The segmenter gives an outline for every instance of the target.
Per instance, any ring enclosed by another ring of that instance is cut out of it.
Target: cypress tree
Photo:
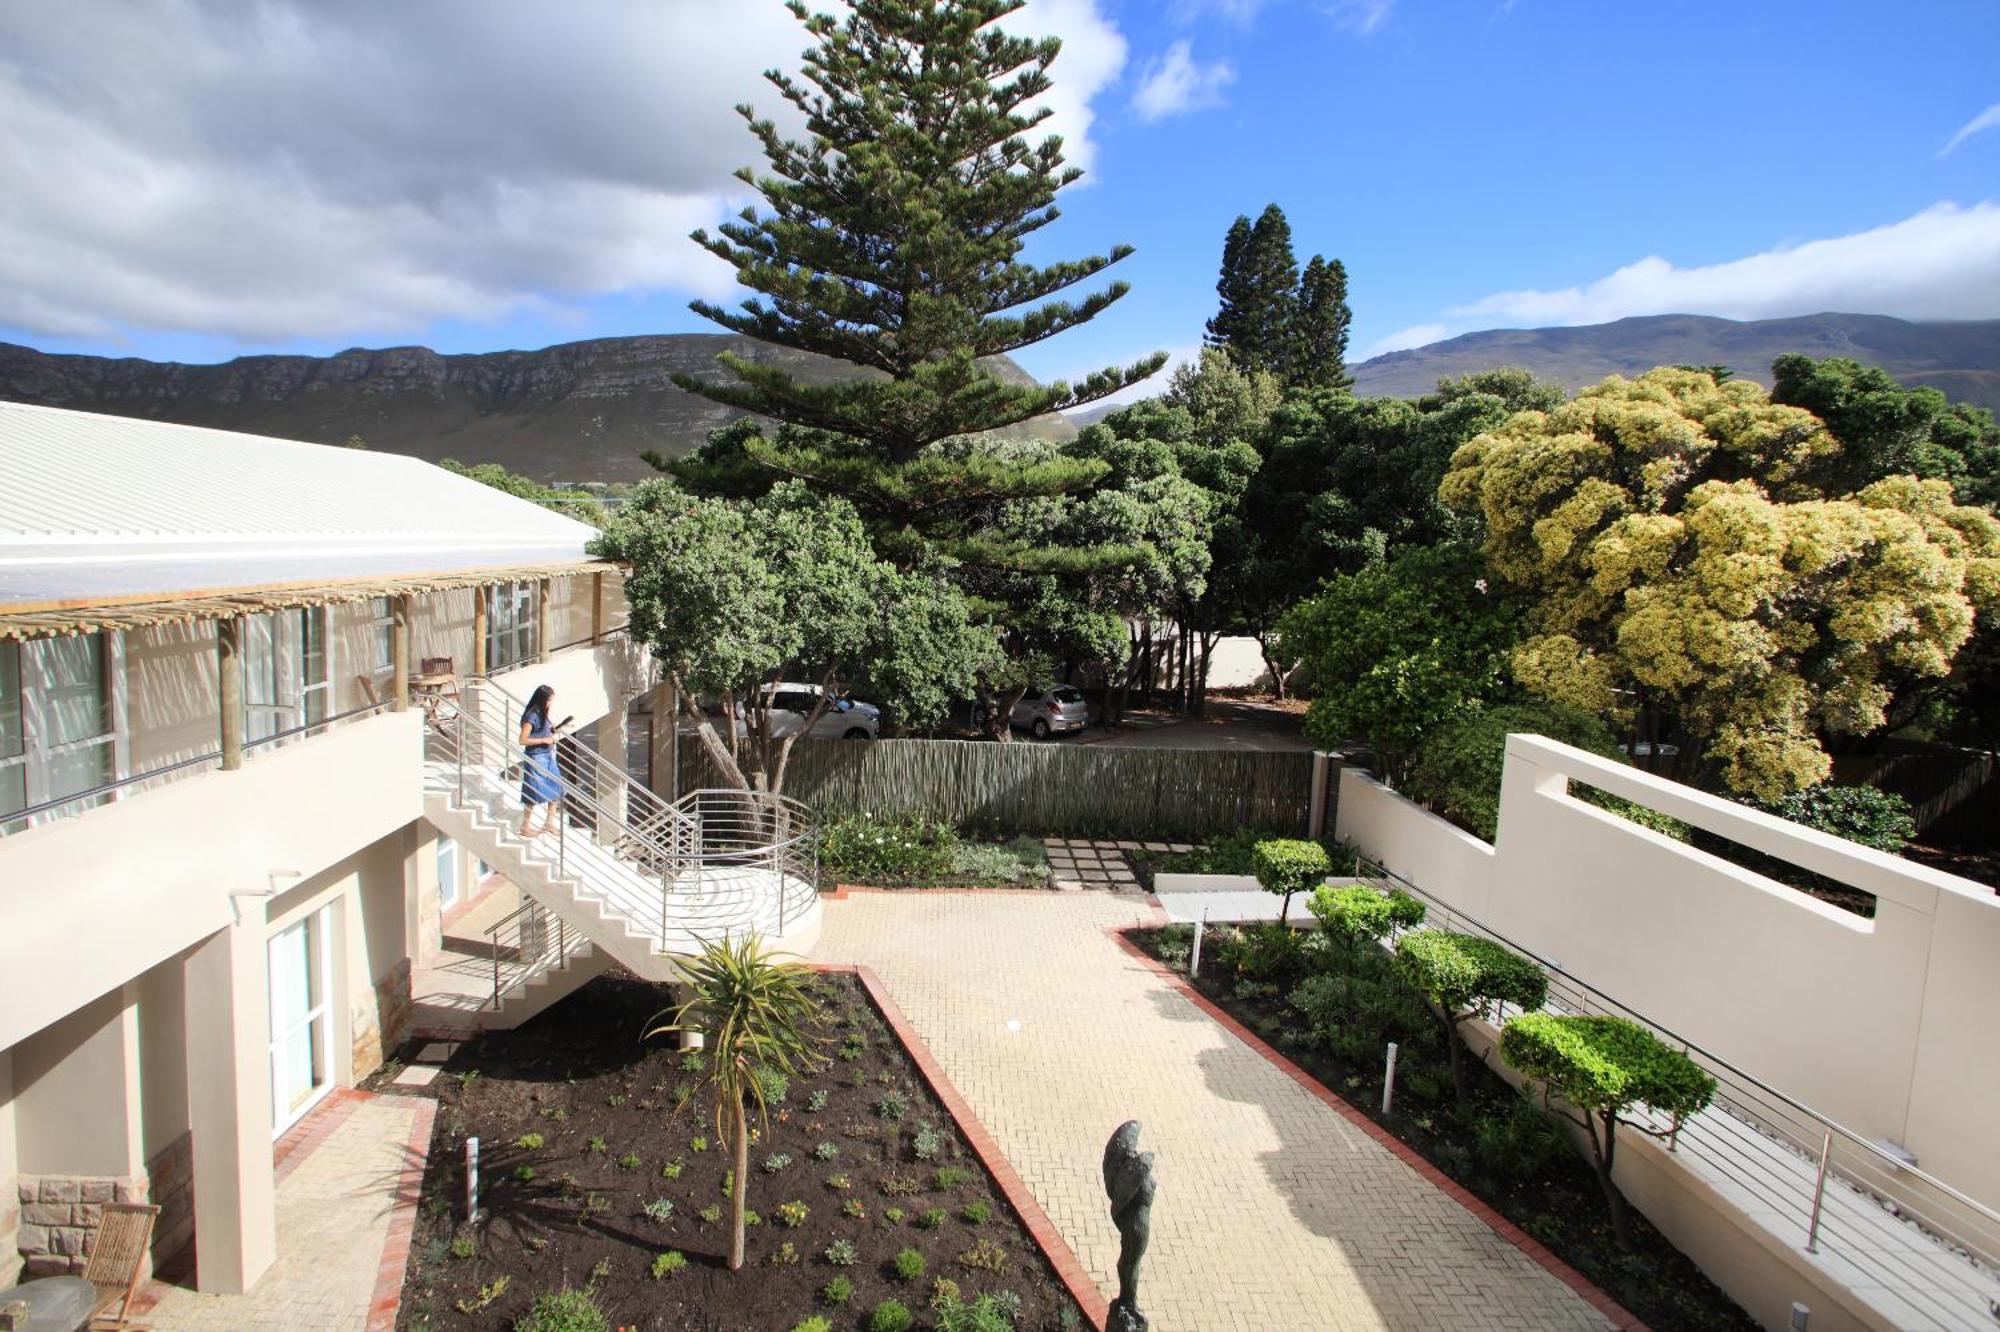
[[[1344,366],[1351,318],[1346,292],[1347,280],[1344,266],[1338,258],[1330,262],[1315,254],[1300,279],[1289,354],[1284,377],[1289,386],[1349,389],[1353,383]]]
[[[1059,40],[1012,37],[992,25],[1021,8],[1024,0],[853,0],[844,19],[810,12],[803,0],[786,0],[817,43],[804,54],[802,78],[773,71],[765,77],[805,118],[805,133],[792,139],[746,105],[737,108],[761,146],[768,170],[738,173],[769,205],[692,237],[735,269],[738,282],[759,294],[732,311],[698,300],[690,308],[724,327],[761,340],[850,362],[874,373],[831,383],[805,383],[782,367],[722,354],[733,383],[673,376],[684,390],[795,427],[740,444],[748,460],[849,499],[869,518],[884,555],[907,567],[938,546],[957,559],[1022,567],[1030,555],[980,537],[981,519],[1009,499],[1064,495],[1090,487],[1103,473],[1102,464],[1065,458],[1016,458],[1017,450],[965,438],[1103,398],[1155,372],[1165,354],[1091,374],[1076,384],[1007,384],[983,363],[1084,323],[1125,294],[1123,281],[1076,299],[1050,299],[1126,257],[1132,249],[1038,267],[1019,261],[1024,240],[1059,217],[1054,196],[1082,173],[1065,165],[1059,137],[1028,138],[1051,112],[1028,108],[1048,89]]]

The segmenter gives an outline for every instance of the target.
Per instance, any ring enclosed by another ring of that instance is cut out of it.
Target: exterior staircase
[[[471,681],[454,715],[437,717],[426,738],[425,817],[521,889],[523,906],[491,929],[494,992],[478,1019],[482,1026],[515,1026],[616,963],[644,979],[663,981],[677,976],[679,961],[714,940],[756,933],[775,951],[803,955],[816,941],[820,922],[816,831],[810,809],[781,796],[730,790],[698,790],[671,804],[629,779],[621,769],[575,741],[557,747],[564,790],[550,829],[522,838],[518,730],[525,703],[488,681]]]

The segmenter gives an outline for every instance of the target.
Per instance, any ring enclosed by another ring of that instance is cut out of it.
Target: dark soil
[[[1009,1290],[1021,1300],[1023,1330],[1081,1326],[1070,1295],[853,976],[828,973],[815,983],[830,1017],[827,1069],[792,1082],[750,1155],[747,1203],[762,1221],[748,1230],[745,1267],[728,1272],[729,1202],[722,1189],[730,1161],[710,1107],[685,1098],[701,1074],[664,1038],[641,1043],[640,1033],[668,1004],[666,989],[621,975],[600,978],[517,1031],[489,1034],[460,1048],[432,1087],[440,1104],[404,1288],[400,1329],[508,1329],[543,1293],[587,1288],[614,1328],[783,1331],[818,1313],[839,1329],[859,1328],[877,1302],[896,1297],[927,1327],[935,1278],[956,1282],[967,1301],[986,1291]],[[466,1137],[481,1139],[484,1223],[463,1225]],[[890,1264],[906,1246],[923,1255],[927,1272],[915,1281],[898,1278]],[[820,1292],[837,1275],[853,1283],[850,1301],[830,1307]],[[965,1263],[976,1245],[998,1246],[998,1273]],[[669,1250],[685,1255],[687,1266],[656,1279],[653,1262]],[[834,1265],[825,1255],[836,1239],[853,1245],[852,1265]],[[880,1103],[891,1092],[908,1102],[901,1119],[886,1118]],[[790,1201],[806,1204],[803,1223],[787,1226],[779,1208]],[[646,1204],[664,1198],[673,1208],[664,1221],[647,1216]],[[939,1167],[962,1171],[965,1178],[938,1188]],[[918,1222],[932,1208],[946,1213],[932,1229]],[[855,1035],[866,1042],[851,1058],[842,1045]],[[777,1153],[791,1159],[774,1171],[765,1166]],[[823,1143],[838,1151],[826,1160],[814,1154]]]
[[[1354,1043],[1371,1051],[1366,1061],[1343,1058],[1320,1039],[1305,1036],[1311,1024],[1284,999],[1297,975],[1261,981],[1233,975],[1205,943],[1201,975],[1192,982],[1201,992],[1327,1087],[1536,1239],[1646,1323],[1657,1329],[1754,1332],[1755,1322],[1634,1209],[1628,1209],[1635,1246],[1629,1254],[1617,1246],[1596,1176],[1578,1152],[1546,1130],[1545,1117],[1524,1113],[1533,1104],[1476,1059],[1467,1058],[1468,1099],[1456,1103],[1439,1029],[1381,1029]],[[1381,1114],[1383,1070],[1380,1054],[1389,1040],[1400,1041],[1397,1090],[1391,1114]],[[1127,935],[1146,952],[1185,976],[1186,956],[1161,957],[1162,930],[1128,930]]]

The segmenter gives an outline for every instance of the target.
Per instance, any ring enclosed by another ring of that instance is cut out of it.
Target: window
[[[117,641],[106,635],[73,635],[25,642],[0,642],[0,816],[93,790],[114,780],[118,772],[114,685]]]
[[[376,597],[371,600],[371,652],[369,669],[376,678],[392,675],[394,667],[393,644],[394,619],[392,599],[388,597]]]
[[[455,841],[449,837],[439,836],[435,841],[436,866],[439,900],[441,908],[449,908],[457,902],[460,896],[459,849]]]
[[[244,675],[243,695],[245,715],[244,736],[246,743],[261,741],[326,721],[332,714],[332,674],[325,607],[312,607],[246,617],[242,654]]]
[[[534,660],[538,655],[538,584],[530,581],[497,584],[483,589],[487,613],[486,646],[488,671],[496,671]]]
[[[328,981],[330,972],[329,929],[331,906],[326,906],[271,937],[268,944],[270,1055],[274,1136],[295,1122],[330,1089],[333,1074],[329,1025]]]

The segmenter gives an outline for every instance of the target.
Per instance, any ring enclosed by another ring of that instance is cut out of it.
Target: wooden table
[[[0,1314],[18,1302],[27,1306],[25,1315],[12,1324],[14,1332],[79,1332],[88,1327],[98,1291],[91,1283],[79,1277],[62,1276],[34,1280],[0,1292]],[[0,1327],[8,1326],[3,1320]]]

